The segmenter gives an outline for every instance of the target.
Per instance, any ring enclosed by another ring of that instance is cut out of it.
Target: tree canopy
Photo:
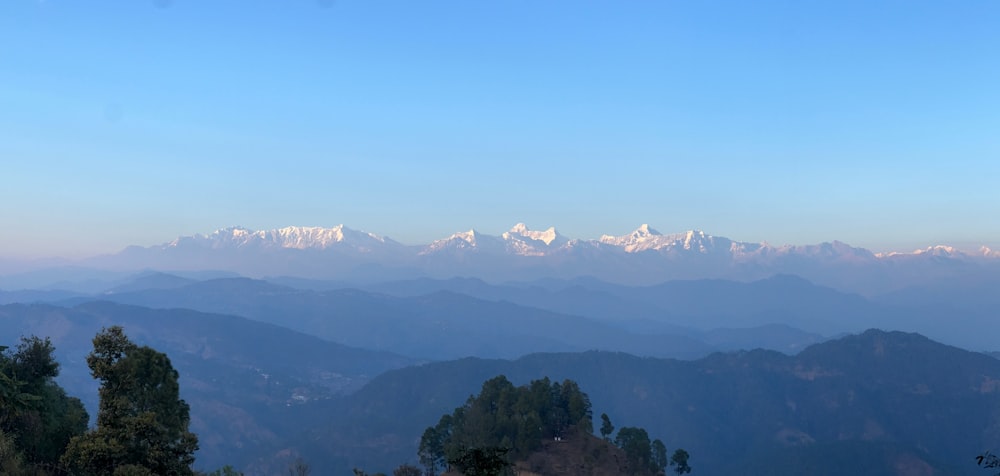
[[[129,340],[121,327],[115,326],[103,330],[93,339],[94,349],[86,359],[93,376],[101,382],[97,428],[72,439],[61,461],[80,475],[192,475],[193,453],[198,448],[197,437],[188,430],[189,418],[189,405],[179,398],[178,374],[173,368],[167,356],[147,346],[138,346]]]
[[[526,386],[516,387],[502,375],[484,382],[479,396],[470,396],[466,403],[451,414],[442,416],[437,425],[426,429],[421,440],[418,455],[429,473],[451,465],[466,473],[472,458],[489,459],[491,466],[497,459],[522,458],[540,446],[543,438],[559,437],[570,428],[575,427],[587,432],[593,432],[590,399],[574,381],[552,382],[547,378],[533,381]]]
[[[0,347],[0,474],[17,474],[21,472],[44,473],[41,468],[55,467],[71,438],[82,433],[86,430],[89,417],[80,400],[70,396],[53,380],[59,374],[59,366],[53,355],[54,347],[49,339],[33,337],[23,337],[12,353],[8,347]]]
[[[677,449],[668,459],[666,447],[662,441],[658,439],[651,441],[645,429],[634,427],[622,427],[615,439],[615,444],[624,451],[631,474],[643,474],[647,472],[660,475],[665,475],[667,466],[672,466],[674,471],[679,475],[691,472],[691,468],[688,463],[689,455],[685,449]]]

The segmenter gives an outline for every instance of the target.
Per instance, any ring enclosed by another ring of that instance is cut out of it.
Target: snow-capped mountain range
[[[898,283],[947,277],[969,266],[993,267],[1000,262],[1000,252],[983,247],[978,253],[967,253],[942,245],[906,253],[875,253],[836,241],[811,245],[780,245],[736,241],[695,230],[664,235],[645,223],[626,235],[604,235],[595,240],[569,239],[552,227],[540,232],[519,223],[497,237],[472,230],[460,232],[426,245],[408,246],[384,236],[339,225],[334,227],[290,227],[257,231],[239,227],[224,228],[208,234],[181,237],[159,246],[129,248],[117,254],[89,259],[88,264],[109,268],[208,269],[232,271],[251,276],[295,276],[320,279],[388,279],[392,278],[473,276],[496,281],[590,276],[609,281],[633,284],[647,284],[672,279],[720,278],[746,280],[782,273],[795,274],[838,288],[893,287]]]
[[[197,235],[186,237],[180,237],[160,247],[167,248],[180,248],[188,246],[208,247],[216,249],[231,247],[264,247],[298,249],[325,249],[335,246],[349,246],[362,253],[371,251],[379,247],[403,247],[399,243],[376,234],[353,230],[341,225],[332,228],[291,226],[278,229],[254,231],[241,227],[219,229],[207,235]]]
[[[407,246],[382,235],[348,228],[342,224],[331,228],[291,226],[272,230],[251,230],[241,227],[223,228],[208,234],[180,237],[170,242],[147,249],[181,249],[187,247],[222,249],[257,248],[268,249],[324,250],[336,247],[351,248],[360,253],[369,253],[384,249],[417,249],[416,254],[423,256],[452,252],[498,253],[517,256],[545,256],[583,245],[594,247],[606,247],[627,253],[658,252],[666,254],[684,252],[706,255],[723,254],[736,258],[758,255],[773,255],[792,254],[865,259],[889,259],[895,257],[924,255],[959,259],[1000,258],[1000,252],[984,246],[976,253],[967,253],[950,246],[939,245],[907,252],[874,253],[836,241],[814,245],[790,245],[774,246],[767,243],[740,242],[694,230],[664,235],[645,223],[626,235],[603,235],[597,240],[570,239],[562,235],[553,227],[540,231],[531,230],[523,223],[518,223],[509,230],[498,236],[484,234],[474,229],[457,233],[421,246]]]

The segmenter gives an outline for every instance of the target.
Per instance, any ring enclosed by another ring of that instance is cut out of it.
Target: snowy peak
[[[474,229],[470,229],[469,231],[456,233],[449,237],[449,240],[458,240],[463,241],[467,243],[472,246],[476,246],[478,239],[476,239],[482,235]]]
[[[501,238],[506,244],[508,251],[514,254],[525,256],[541,256],[546,254],[549,250],[558,248],[565,245],[569,240],[558,233],[553,226],[544,231],[535,231],[531,230],[523,223],[518,223],[507,232],[502,234]]]
[[[362,252],[369,252],[380,246],[398,247],[402,245],[390,239],[371,233],[349,229],[342,224],[331,228],[317,227],[303,227],[291,226],[278,229],[256,231],[241,227],[234,227],[219,229],[207,235],[198,234],[191,237],[181,237],[165,246],[171,248],[194,245],[216,249],[221,248],[234,248],[250,247],[296,249],[325,249],[336,246],[347,246]]]
[[[238,247],[245,243],[254,232],[245,228],[239,226],[219,229],[207,235],[199,234],[191,236],[184,236],[162,245],[162,248],[180,248],[188,246],[196,246],[213,248],[214,249],[232,247]]]
[[[936,245],[925,248],[915,250],[911,252],[898,252],[878,253],[876,256],[880,258],[894,258],[917,257],[958,258],[964,258],[975,257],[975,255],[971,256],[951,246],[941,245]],[[982,257],[989,257],[989,255],[981,251]]]
[[[720,262],[728,259],[735,263],[769,263],[773,258],[789,262],[806,259],[829,263],[834,262],[864,264],[883,259],[945,258],[963,260],[1000,259],[1000,252],[984,246],[976,251],[964,252],[950,246],[939,245],[904,253],[875,253],[837,241],[808,245],[787,245],[776,247],[763,243],[739,242],[695,230],[665,235],[645,224],[624,235],[602,235],[598,240],[571,240],[562,235],[553,226],[541,231],[531,229],[524,223],[518,223],[499,236],[483,234],[474,229],[456,233],[425,246],[411,248],[377,234],[351,229],[341,224],[332,227],[296,226],[257,231],[238,226],[219,229],[210,233],[183,237],[153,248],[178,252],[185,250],[332,250],[338,253],[352,253],[373,258],[377,256],[401,258],[452,252],[496,255],[500,257],[536,257],[577,255],[582,252],[593,259],[601,254],[600,250],[629,253],[654,252],[668,259],[691,259],[701,256]]]
[[[380,244],[393,243],[389,240],[376,234],[350,229],[341,224],[333,228],[311,227],[287,227],[262,233],[262,237],[280,247],[301,249],[314,248],[324,249],[341,243],[351,245],[365,247]]]
[[[699,230],[691,230],[683,233],[664,235],[644,224],[626,236],[603,235],[598,241],[603,244],[618,247],[629,253],[653,250],[667,252],[690,251],[701,253],[710,253],[716,251],[728,253],[733,250],[733,242],[725,238],[711,236]],[[744,247],[736,247],[737,251]]]
[[[530,231],[524,222],[519,222],[510,229],[508,233],[524,234]]]
[[[656,230],[651,228],[648,224],[641,224],[638,228],[627,235],[620,236],[602,235],[599,241],[606,244],[612,244],[620,247],[622,243],[635,243],[652,240],[658,236],[662,236],[662,234]]]
[[[474,251],[493,250],[499,248],[499,239],[493,236],[485,235],[474,229],[468,231],[455,233],[447,238],[434,241],[418,253],[421,255],[427,255],[450,251],[456,251],[461,252]]]
[[[701,231],[695,230],[685,232],[684,236],[683,249],[689,250],[696,246],[701,250],[704,250],[706,242],[711,242],[715,239]]]
[[[647,224],[642,224],[631,234],[636,235],[641,235],[645,236],[658,235],[662,235],[658,230],[653,229]]]
[[[423,249],[419,254],[426,255],[447,252],[471,252],[480,253],[484,252],[524,256],[546,256],[549,252],[561,248],[570,241],[558,233],[555,228],[551,227],[544,231],[535,231],[530,229],[523,223],[519,223],[499,236],[487,235],[474,230],[454,234],[444,239],[435,241]]]
[[[919,255],[927,255],[941,257],[956,257],[963,254],[953,247],[944,245],[935,245],[919,250],[915,250],[912,254]]]
[[[543,231],[535,231],[531,230],[523,223],[518,223],[507,232],[502,235],[503,239],[507,240],[523,238],[541,242],[548,246],[551,246],[558,241],[568,241],[556,231],[555,227],[551,227]]]
[[[888,291],[929,279],[946,278],[977,265],[1000,274],[1000,251],[986,247],[961,251],[942,245],[910,252],[878,254],[837,241],[805,245],[772,246],[765,242],[740,242],[695,229],[665,235],[645,224],[619,236],[604,235],[597,239],[567,239],[552,226],[540,231],[519,223],[493,236],[470,228],[425,245],[406,246],[378,235],[344,227],[288,227],[257,231],[241,227],[223,228],[209,233],[183,237],[170,243],[149,247],[130,247],[117,254],[96,257],[87,262],[107,269],[220,270],[254,277],[283,276],[353,281],[409,279],[414,277],[447,278],[459,276],[518,281],[546,278],[567,279],[588,276],[611,282],[647,285],[675,279],[756,279],[778,274],[794,274],[824,285],[868,293]]]
[[[963,251],[951,246],[941,245],[936,245],[921,249],[916,250],[911,253],[889,253],[888,256],[926,256],[938,258],[949,258],[966,260],[981,259],[989,259],[1000,258],[1000,251],[994,250],[985,246],[980,247],[977,252],[970,252]]]

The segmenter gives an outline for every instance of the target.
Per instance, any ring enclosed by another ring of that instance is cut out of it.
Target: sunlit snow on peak
[[[936,245],[921,249],[916,250],[912,253],[916,255],[926,254],[931,256],[950,257],[958,256],[964,254],[953,247],[944,245]]]
[[[523,223],[518,223],[507,232],[502,234],[503,240],[515,240],[519,238],[526,238],[535,241],[543,242],[547,246],[551,246],[558,239],[562,238],[553,226],[543,231],[535,231],[531,230]],[[565,241],[564,239],[559,241]]]
[[[253,249],[344,250],[366,254],[386,252],[390,256],[401,256],[411,253],[421,256],[455,253],[459,255],[543,257],[550,256],[563,260],[570,256],[587,256],[592,258],[603,252],[645,253],[654,252],[665,257],[690,257],[699,256],[719,262],[755,263],[772,259],[816,259],[829,262],[864,264],[879,260],[906,259],[910,257],[961,259],[1000,259],[1000,252],[984,246],[975,251],[964,252],[950,246],[939,245],[904,253],[876,253],[838,241],[807,245],[791,245],[773,246],[766,243],[740,242],[694,230],[665,235],[645,224],[624,235],[603,235],[598,239],[569,239],[550,227],[542,231],[533,230],[521,221],[499,236],[484,234],[474,229],[458,232],[425,246],[409,247],[377,234],[350,229],[342,224],[329,228],[312,226],[296,226],[256,231],[239,226],[220,229],[206,235],[200,234],[180,238],[165,244],[161,248]]]
[[[207,235],[200,234],[189,237],[182,237],[169,243],[168,248],[191,244],[213,248],[234,247],[238,248],[254,246],[293,249],[324,249],[337,245],[349,246],[360,252],[370,252],[378,245],[401,246],[397,243],[376,234],[350,229],[341,224],[331,228],[317,227],[290,226],[277,229],[256,231],[241,227],[224,228]]]

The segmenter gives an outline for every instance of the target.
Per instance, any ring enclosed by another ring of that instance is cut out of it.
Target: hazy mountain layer
[[[352,289],[317,291],[295,289],[256,280],[242,278],[205,281],[177,288],[148,290],[104,295],[105,300],[157,308],[179,307],[211,312],[238,315],[290,328],[335,342],[369,349],[386,350],[420,358],[445,359],[472,356],[511,358],[538,351],[628,350],[645,355],[692,357],[704,355],[714,349],[695,338],[684,335],[663,333],[633,333],[606,322],[517,305],[509,302],[493,302],[445,291],[415,297],[399,298]]]
[[[348,345],[391,350],[413,356],[440,359],[470,356],[511,358],[531,352],[552,351],[614,350],[652,356],[694,358],[711,351],[763,347],[792,353],[825,337],[876,327],[916,332],[975,351],[996,349],[992,336],[1000,327],[989,304],[989,293],[979,305],[913,305],[841,292],[791,276],[779,276],[749,283],[721,280],[672,281],[651,286],[625,286],[589,279],[496,285],[469,279],[400,281],[368,286],[364,291],[348,288],[323,290],[290,288],[247,279],[212,280],[181,287],[105,295],[106,299],[153,307],[186,307],[204,311],[235,314],[285,326]]]

